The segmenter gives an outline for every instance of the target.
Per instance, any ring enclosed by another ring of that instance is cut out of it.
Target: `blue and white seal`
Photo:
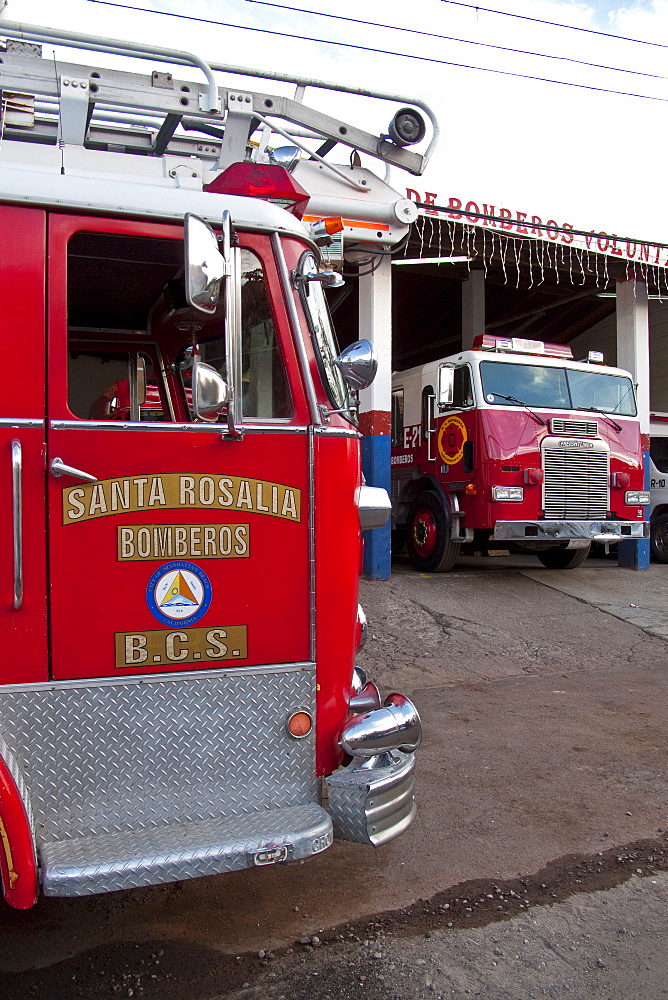
[[[212,588],[207,574],[196,564],[181,559],[163,565],[152,574],[147,586],[146,597],[148,608],[158,621],[169,626],[188,626],[194,624],[202,618],[209,608],[212,597]]]

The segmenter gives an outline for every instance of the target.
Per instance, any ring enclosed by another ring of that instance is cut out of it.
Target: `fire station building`
[[[494,205],[452,197],[436,203],[436,196],[409,190],[407,195],[419,204],[419,214],[403,247],[393,254],[357,261],[360,279],[346,284],[332,301],[335,322],[343,345],[362,335],[374,340],[379,358],[379,373],[373,385],[361,393],[360,427],[364,434],[364,469],[367,482],[390,489],[391,375],[472,348],[474,337],[482,333],[518,337],[571,346],[574,359],[587,359],[589,351],[603,352],[605,364],[629,370],[635,384],[645,460],[645,488],[649,488],[649,432],[668,435],[668,382],[663,376],[668,348],[668,246],[619,235],[578,230],[570,221],[548,219]],[[366,534],[365,574],[386,580],[390,574],[390,526]],[[640,538],[619,545],[619,565],[641,570],[649,568],[649,541]]]

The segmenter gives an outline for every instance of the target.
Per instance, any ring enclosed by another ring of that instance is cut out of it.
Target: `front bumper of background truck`
[[[409,827],[415,816],[414,785],[415,752],[421,743],[421,724],[417,710],[409,699],[399,694],[389,694],[381,708],[378,690],[372,683],[364,684],[351,702],[351,710],[358,713],[350,717],[343,730],[340,745],[352,759],[349,764],[327,778],[328,804],[333,821],[335,838],[379,846],[397,837]]]
[[[496,541],[549,542],[593,541],[602,543],[622,541],[626,539],[640,539],[649,537],[649,523],[642,521],[627,522],[612,520],[545,520],[525,522],[521,521],[496,521],[492,538]]]

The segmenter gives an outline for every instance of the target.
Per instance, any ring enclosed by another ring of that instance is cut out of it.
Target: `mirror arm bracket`
[[[322,418],[323,422],[328,423],[331,415],[342,413],[348,413],[356,417],[358,413],[358,405],[336,409],[331,409],[321,403],[318,408]]]

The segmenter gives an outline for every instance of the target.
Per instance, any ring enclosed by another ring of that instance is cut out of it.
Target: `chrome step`
[[[42,844],[39,855],[43,891],[46,896],[71,897],[127,889],[216,874],[284,860],[293,861],[304,859],[324,850],[332,843],[332,819],[316,802],[303,805],[252,813],[232,818],[188,822],[138,830],[81,837]]]

